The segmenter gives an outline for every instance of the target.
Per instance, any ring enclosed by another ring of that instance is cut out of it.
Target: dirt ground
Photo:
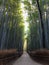
[[[45,49],[41,49],[39,50],[33,51],[29,53],[31,58],[35,61],[42,64],[43,65],[49,65],[49,50]]]

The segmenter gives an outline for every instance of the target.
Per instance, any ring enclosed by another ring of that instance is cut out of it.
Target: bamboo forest
[[[49,65],[49,0],[0,0],[0,65]]]

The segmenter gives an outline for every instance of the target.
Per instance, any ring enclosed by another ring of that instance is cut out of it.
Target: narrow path
[[[14,61],[13,65],[42,65],[40,64],[39,64],[30,58],[30,57],[25,51],[23,54],[18,60]]]

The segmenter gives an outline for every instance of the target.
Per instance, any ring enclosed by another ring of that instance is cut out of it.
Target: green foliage
[[[22,46],[21,46],[23,43],[23,35],[24,31],[23,33],[24,29],[23,20],[21,7],[20,4],[21,4],[20,0],[5,0],[7,1],[4,0],[4,2],[1,0],[0,1],[0,7],[5,10],[1,13],[3,14],[1,19],[0,20],[1,21],[3,21],[2,24],[0,24],[1,27],[0,30],[1,30],[0,33],[1,36],[0,39],[1,37],[0,41],[0,43],[3,37],[2,34],[4,31],[2,33],[2,30],[5,30],[3,29],[2,28],[3,26],[4,28],[4,23],[5,25],[5,29],[6,35],[5,40],[4,42],[0,44],[2,46],[2,48],[6,48],[4,49],[8,48],[6,49],[15,48],[16,48],[18,51],[20,47],[20,50],[22,50]],[[1,44],[4,44],[4,46],[2,45]],[[5,20],[2,20],[3,19]]]
[[[39,19],[39,14],[36,2],[36,0],[31,0],[31,2],[27,0],[27,2],[25,1],[24,0],[25,8],[28,12],[28,16],[27,21],[29,22],[29,26],[28,39],[27,37],[28,43],[28,49],[31,50],[39,49],[40,47],[40,43],[39,39],[40,41],[39,36],[40,36],[39,33],[39,26],[40,28],[39,24],[40,26]],[[41,2],[40,3],[41,5]]]
[[[28,14],[27,20],[25,21],[29,22],[29,28],[27,42],[28,40],[28,49],[32,50],[40,48],[40,42],[41,38],[39,37],[41,37],[41,33],[42,31],[41,30],[41,25],[40,21],[39,12],[37,7],[37,3],[36,0],[22,0],[24,1],[20,0],[0,0],[0,49],[1,47],[5,48],[9,48],[7,49],[12,48],[17,48],[19,51],[19,47],[21,51],[22,50],[22,46],[20,45],[23,45],[24,39],[23,40],[24,32],[24,23],[22,14],[21,3],[24,3],[24,7]],[[47,19],[45,19],[45,13],[44,15],[45,11],[47,13],[49,10],[49,0],[39,0],[40,7],[42,12],[42,16],[44,21],[44,25],[46,25],[47,25],[47,30],[48,30],[48,20],[49,16],[48,18],[49,15],[46,16]],[[5,42],[2,43],[1,44],[3,37],[3,32],[5,35],[5,40],[3,40]],[[47,23],[45,24],[45,21],[47,21]],[[49,33],[48,31],[46,32]],[[40,33],[39,31],[40,31],[41,31]],[[6,35],[5,33],[6,31]],[[5,45],[2,45],[3,44]]]

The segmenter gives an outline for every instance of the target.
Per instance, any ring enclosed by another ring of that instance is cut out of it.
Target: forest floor
[[[15,52],[18,52],[14,49],[13,50],[4,50],[4,51],[0,51],[0,65],[49,65],[49,50],[47,50],[45,49],[43,50],[42,48],[41,50],[33,51],[31,53],[28,54],[27,52],[25,52],[23,53],[23,56],[22,53],[20,55]],[[30,54],[30,56],[29,55]],[[22,55],[22,56],[21,55]],[[20,57],[21,56],[21,57]]]
[[[34,51],[30,52],[29,53],[30,57],[35,61],[43,65],[49,65],[49,50],[45,49],[41,49],[39,50]]]
[[[10,49],[8,50],[0,50],[0,65],[11,65],[11,61],[12,62],[20,57],[22,53],[17,52],[17,50],[15,49]]]
[[[41,64],[36,62],[30,58],[29,54],[26,52],[23,53],[23,54],[18,60],[14,61],[13,65],[41,65]]]

